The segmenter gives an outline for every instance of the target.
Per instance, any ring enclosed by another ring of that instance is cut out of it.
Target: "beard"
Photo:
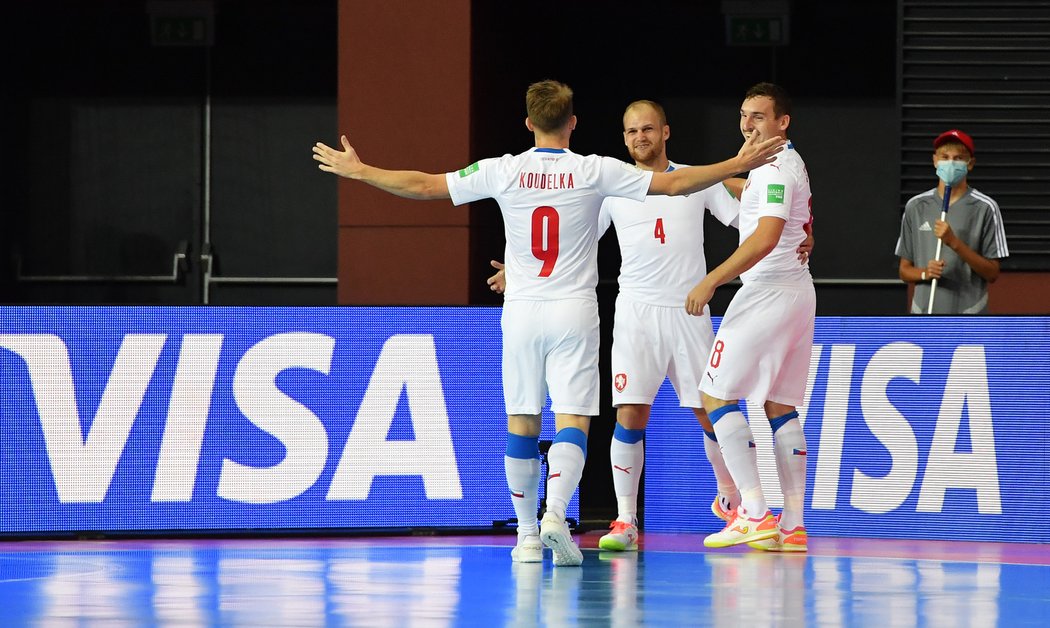
[[[640,146],[633,146],[628,147],[628,151],[631,157],[637,162],[642,162],[644,163],[650,161],[662,153],[662,145],[658,144],[648,144]]]

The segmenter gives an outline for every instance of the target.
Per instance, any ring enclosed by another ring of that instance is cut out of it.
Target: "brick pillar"
[[[408,3],[373,0],[339,0],[338,129],[347,135],[364,162],[383,168],[420,170],[435,173],[461,169],[470,162],[471,0]],[[469,206],[454,207],[450,201],[417,201],[398,198],[357,182],[339,179],[339,211],[338,303],[359,305],[462,304],[469,303]],[[325,143],[338,146],[338,135]]]

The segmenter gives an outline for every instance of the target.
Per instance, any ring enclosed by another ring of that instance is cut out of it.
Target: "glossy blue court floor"
[[[581,536],[586,561],[581,568],[553,568],[549,558],[542,564],[513,564],[509,557],[511,536],[399,537],[328,539],[179,540],[0,542],[0,625],[7,626],[325,626],[804,626],[981,626],[1050,625],[1050,547],[1039,545],[813,538],[808,555],[765,554],[744,549],[704,550],[700,535],[645,535],[643,551],[619,554],[594,550],[599,532]]]

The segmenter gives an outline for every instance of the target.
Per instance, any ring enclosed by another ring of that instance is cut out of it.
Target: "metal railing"
[[[908,284],[898,278],[813,278],[814,285],[833,286],[904,286]],[[603,286],[618,285],[618,280],[614,278],[610,279],[603,279],[599,281],[599,285]],[[741,279],[737,278],[726,283],[725,285],[736,286],[742,285]]]
[[[203,270],[202,304],[210,304],[210,292],[212,284],[297,285],[336,285],[339,280],[335,277],[308,277],[244,276],[218,276],[214,274],[215,255],[210,243],[205,243],[200,258]]]
[[[23,274],[23,262],[21,254],[16,250],[14,254],[15,276],[15,282],[38,283],[155,283],[178,284],[188,269],[188,241],[180,241],[173,256],[171,273],[166,275],[31,275]]]

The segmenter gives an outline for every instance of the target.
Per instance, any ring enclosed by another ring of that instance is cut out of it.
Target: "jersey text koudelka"
[[[652,174],[612,158],[593,155],[582,156],[565,149],[534,148],[521,154],[481,160],[460,171],[447,173],[446,178],[452,202],[457,205],[485,198],[495,198],[503,215],[506,240],[505,258],[507,287],[504,299],[547,300],[578,298],[596,300],[597,269],[598,215],[602,200],[610,195],[642,200],[648,191]]]

